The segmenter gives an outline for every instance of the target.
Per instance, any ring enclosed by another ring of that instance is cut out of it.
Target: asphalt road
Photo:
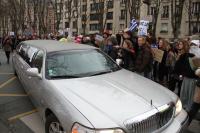
[[[39,116],[36,109],[31,102],[28,96],[25,92],[22,85],[20,83],[18,79],[14,75],[11,62],[10,64],[6,64],[6,61],[4,53],[0,50],[0,63],[1,61],[0,70],[0,133],[44,133],[44,125]],[[194,120],[190,126],[185,132],[186,133],[200,133],[200,124],[198,121]]]

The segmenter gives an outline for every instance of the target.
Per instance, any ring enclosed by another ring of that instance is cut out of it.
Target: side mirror
[[[28,76],[34,77],[38,77],[41,78],[41,74],[40,76],[38,68],[30,68],[26,70],[28,71],[27,72]]]
[[[116,59],[116,62],[120,67],[123,63],[122,59]]]

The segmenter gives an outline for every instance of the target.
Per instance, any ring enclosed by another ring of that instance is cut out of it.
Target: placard
[[[149,26],[149,21],[142,20],[141,19],[140,24],[138,28],[138,36],[147,36],[148,35],[147,31]]]
[[[156,48],[152,48],[154,59],[156,61],[160,63],[162,62],[163,56],[164,55],[164,51]]]
[[[10,36],[14,36],[16,34],[14,32],[10,32]]]

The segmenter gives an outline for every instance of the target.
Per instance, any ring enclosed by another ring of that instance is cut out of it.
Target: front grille
[[[148,133],[155,132],[164,127],[168,125],[173,118],[174,112],[174,105],[170,104],[169,103],[167,107],[165,104],[165,108],[160,110],[159,109],[157,110],[151,111],[149,114],[149,112],[131,120],[126,121],[125,124],[125,125],[130,132],[133,133]]]

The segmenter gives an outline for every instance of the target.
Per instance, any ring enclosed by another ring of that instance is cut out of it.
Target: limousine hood
[[[51,81],[54,86],[58,89],[61,95],[65,97],[69,101],[92,123],[95,128],[109,128],[114,127],[123,126],[124,121],[144,113],[151,110],[155,108],[171,102],[175,102],[177,98],[176,95],[170,92],[163,87],[157,84],[138,75],[125,70],[122,70],[108,74],[91,77],[75,79],[55,80]]]

